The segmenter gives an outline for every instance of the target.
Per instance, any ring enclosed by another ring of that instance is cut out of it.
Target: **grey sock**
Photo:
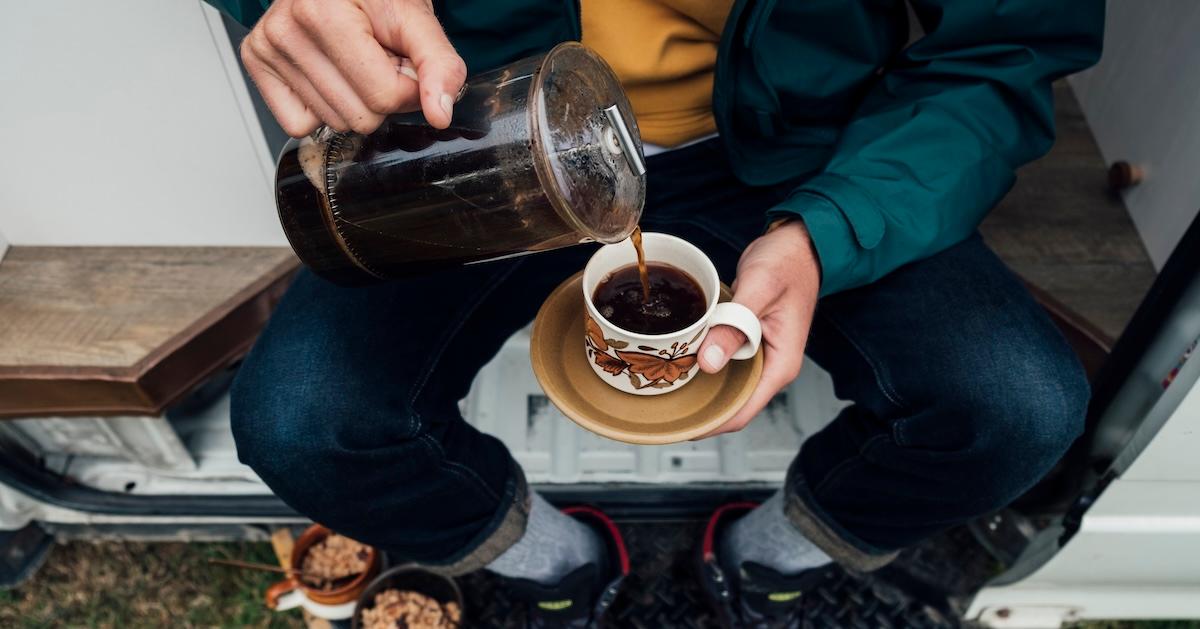
[[[792,575],[804,570],[820,566],[832,561],[828,555],[810,541],[790,522],[783,511],[784,501],[783,490],[779,490],[758,507],[730,525],[720,541],[719,554],[723,567],[737,569],[744,562],[751,561],[768,567],[786,575]]]
[[[532,492],[531,510],[523,536],[512,546],[487,566],[487,569],[504,576],[528,579],[545,584],[555,584],[573,570],[589,562],[599,561],[605,552],[602,541],[595,531],[577,520],[558,511],[536,492]]]

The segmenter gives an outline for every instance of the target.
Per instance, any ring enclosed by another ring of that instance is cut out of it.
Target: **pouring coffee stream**
[[[650,300],[650,280],[643,247],[641,227],[639,226],[634,228],[630,238],[636,252],[638,269],[640,280],[642,285],[643,299],[643,303],[648,303]]]

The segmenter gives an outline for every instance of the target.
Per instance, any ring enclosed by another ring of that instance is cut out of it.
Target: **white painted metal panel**
[[[1095,67],[1072,77],[1071,83],[1085,111],[1088,121],[1106,161],[1127,160],[1146,169],[1146,181],[1124,193],[1124,201],[1155,265],[1160,268],[1200,207],[1200,36],[1200,3],[1190,0],[1108,0],[1104,57]]]
[[[749,482],[780,483],[804,438],[820,429],[835,416],[844,403],[834,397],[830,376],[810,361],[799,378],[743,431],[707,440],[663,446],[632,446],[600,437],[584,430],[562,415],[544,396],[529,365],[528,330],[524,330],[508,340],[497,356],[481,371],[464,406],[465,415],[477,428],[501,438],[524,468],[528,479],[535,483],[616,482],[679,484],[697,482]]]
[[[975,600],[966,618],[981,620],[987,627],[1025,629],[1036,629],[1042,627],[1059,627],[1061,622],[1085,619],[1184,619],[1200,617],[1200,589],[1189,587],[1154,586],[1148,587],[1072,587],[1068,586],[1006,592],[1007,588],[992,588],[984,590]],[[1072,601],[1073,605],[1066,608],[1059,601]],[[997,619],[999,610],[1006,619]]]
[[[227,37],[216,12],[198,0],[58,0],[54,2],[7,3],[0,25],[0,132],[6,149],[0,153],[0,227],[13,245],[278,245],[286,243],[274,214],[270,160]]]
[[[1174,487],[1178,481],[1194,481],[1180,484],[1193,486],[1193,494],[1185,497],[1200,508],[1200,386],[1193,386],[1176,410],[1122,476],[1123,481],[1140,481],[1144,483],[1155,481],[1169,481]],[[1200,360],[1194,357],[1188,361]]]
[[[1112,586],[1121,584],[1189,586],[1200,590],[1200,482],[1148,482],[1126,481],[1114,481],[1084,518],[1080,531],[1049,565],[1040,580],[1046,583],[1077,586],[1092,585]]]
[[[997,609],[1006,609],[1010,617],[1020,617],[1025,611],[1052,608],[1071,609],[1070,618],[1200,618],[1200,482],[1145,482],[1116,480],[1086,515],[1080,532],[1043,567],[1030,577],[1010,586],[984,588],[973,602],[967,618],[993,617]]]

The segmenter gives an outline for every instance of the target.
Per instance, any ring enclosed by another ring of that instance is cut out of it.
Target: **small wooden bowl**
[[[307,586],[296,573],[270,586],[266,593],[266,606],[271,609],[276,609],[282,596],[293,590],[301,590],[310,601],[325,605],[339,605],[356,600],[366,587],[368,582],[378,574],[380,569],[380,553],[373,547],[367,546],[369,555],[367,560],[368,568],[347,583],[335,589],[327,591]],[[291,567],[297,569],[301,567],[305,555],[311,547],[328,537],[332,532],[326,527],[315,524],[304,531],[295,542],[291,558]]]

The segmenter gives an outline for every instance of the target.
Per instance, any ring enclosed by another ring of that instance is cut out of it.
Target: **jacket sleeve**
[[[822,266],[822,296],[870,283],[905,264],[928,257],[965,239],[1015,182],[1015,168],[1048,152],[1054,140],[1053,80],[1093,64],[1100,56],[1104,14],[1103,0],[914,0],[912,4],[926,34],[886,67],[844,129],[825,168],[768,213],[771,218],[798,214],[805,221]]]
[[[248,28],[252,28],[259,18],[263,15],[270,4],[270,0],[204,0],[210,5],[225,13]]]

